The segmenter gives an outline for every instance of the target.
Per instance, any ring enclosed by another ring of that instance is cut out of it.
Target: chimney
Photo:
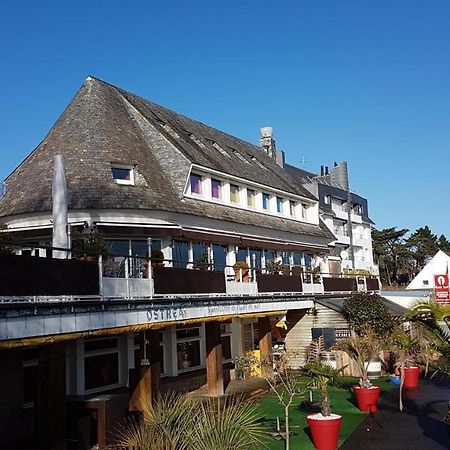
[[[342,188],[348,192],[349,190],[349,184],[348,169],[347,162],[342,162],[340,163],[335,165],[331,172],[331,180],[342,186]]]
[[[325,176],[328,176],[329,174],[329,170],[328,166],[325,166]]]
[[[320,175],[323,176],[324,176],[324,167],[322,164],[320,167]]]
[[[276,159],[276,146],[275,141],[273,138],[273,127],[261,127],[260,130],[260,146],[263,151],[269,156]]]
[[[278,151],[277,149],[276,152],[276,163],[282,168],[284,168],[285,160],[285,154],[283,150]]]

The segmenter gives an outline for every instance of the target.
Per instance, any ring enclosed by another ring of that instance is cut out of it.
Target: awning
[[[286,310],[275,311],[252,314],[235,314],[220,316],[215,316],[179,321],[174,321],[151,323],[121,327],[108,328],[83,332],[69,333],[48,336],[34,337],[19,339],[0,341],[0,349],[9,349],[23,347],[42,345],[48,345],[53,343],[76,340],[88,337],[98,337],[108,335],[114,335],[147,330],[163,329],[169,326],[178,325],[186,325],[199,324],[212,321],[225,322],[237,317],[245,319],[250,318],[266,317],[271,316],[277,316],[286,314]]]

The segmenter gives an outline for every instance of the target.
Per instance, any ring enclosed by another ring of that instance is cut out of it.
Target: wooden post
[[[66,366],[65,343],[56,343],[50,345],[40,346],[38,352],[38,380],[37,397],[35,407],[37,447],[38,450],[62,450],[66,449],[65,433],[66,405]]]
[[[153,403],[158,400],[160,394],[161,386],[160,349],[159,330],[150,330],[146,332],[148,345],[147,349],[148,349],[149,354],[148,354],[150,374],[150,398]]]
[[[273,377],[272,351],[272,334],[270,321],[270,317],[259,317],[258,320],[259,346],[260,351],[262,375],[266,377]]]
[[[156,401],[160,392],[160,364],[159,341],[159,333],[157,329],[139,333],[139,351],[135,362],[134,377],[134,383],[130,383],[130,392],[129,409],[133,411],[145,411],[146,407],[150,406],[150,402]]]
[[[220,327],[220,322],[215,321],[205,322],[206,342],[206,347],[207,359],[206,361],[208,396],[219,396],[224,394],[223,364],[222,353],[222,349]]]

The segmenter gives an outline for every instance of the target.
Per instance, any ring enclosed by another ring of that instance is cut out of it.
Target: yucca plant
[[[228,398],[220,402],[216,399],[210,399],[205,401],[195,400],[185,395],[180,395],[172,393],[161,397],[154,405],[147,405],[144,409],[142,419],[135,419],[126,423],[117,433],[117,444],[111,447],[118,450],[169,450],[237,450],[245,448],[261,448],[262,440],[265,435],[264,430],[259,423],[260,416],[254,406],[239,399]]]
[[[197,413],[196,406],[188,396],[171,393],[164,396],[161,396],[153,406],[148,402],[144,402],[144,409],[142,412],[142,419],[133,418],[117,431],[117,444],[110,448],[127,450],[130,448],[137,450],[189,450],[192,439],[193,428],[192,419]]]
[[[228,397],[223,400],[209,399],[205,402],[201,402],[196,412],[195,423],[191,437],[191,450],[232,450],[258,448],[263,446],[262,442],[266,435],[264,430],[258,421],[260,417],[257,411],[253,405],[249,403],[243,402],[241,398]]]

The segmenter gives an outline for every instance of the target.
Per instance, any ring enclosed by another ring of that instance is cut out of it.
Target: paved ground
[[[409,391],[404,398],[405,409],[402,414],[398,409],[398,389],[388,394],[384,394],[380,404],[380,410],[373,416],[369,416],[342,446],[340,450],[435,450],[450,449],[450,434],[446,425],[442,420],[447,411],[447,403],[450,399],[450,379],[441,377],[438,381],[420,380],[420,388],[416,391]]]

